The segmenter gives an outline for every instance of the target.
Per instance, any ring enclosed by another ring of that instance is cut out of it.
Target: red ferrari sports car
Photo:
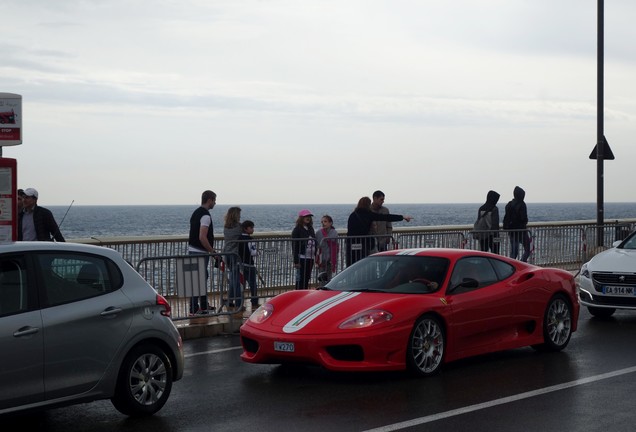
[[[335,371],[371,371],[407,369],[424,376],[436,373],[444,363],[470,356],[527,346],[541,350],[558,351],[566,347],[576,327],[580,308],[573,276],[564,270],[539,267],[490,253],[456,249],[408,249],[379,253],[359,261],[344,270],[320,289],[291,291],[274,297],[253,313],[240,330],[243,352],[240,357],[246,362],[279,364],[295,362],[314,363]]]

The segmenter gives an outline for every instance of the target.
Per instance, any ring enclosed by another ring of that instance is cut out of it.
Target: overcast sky
[[[5,0],[1,2],[0,91],[23,96],[23,145],[3,148],[3,156],[18,159],[18,186],[39,189],[41,205],[145,204],[198,204],[202,190],[213,189],[220,204],[355,203],[360,197],[382,188],[389,203],[482,203],[489,188],[499,191],[502,203],[511,199],[515,184],[526,189],[526,202],[597,202],[597,161],[588,159],[597,137],[597,0],[199,0]],[[636,1],[606,0],[605,5],[605,135],[617,160],[605,162],[605,202],[634,202],[633,163],[636,159]]]

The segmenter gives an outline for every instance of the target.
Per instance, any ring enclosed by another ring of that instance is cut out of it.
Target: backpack
[[[487,211],[477,219],[474,225],[473,231],[481,231],[483,232],[473,232],[473,238],[477,240],[482,240],[488,237],[489,233],[483,231],[489,231],[491,228],[489,219],[491,215],[491,211]]]

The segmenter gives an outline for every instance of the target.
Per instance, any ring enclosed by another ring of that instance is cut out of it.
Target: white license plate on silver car
[[[294,352],[295,348],[294,343],[292,342],[281,342],[275,341],[274,344],[274,349],[275,351],[286,352]]]
[[[632,296],[636,295],[636,292],[633,287],[617,286],[603,286],[603,293],[608,295],[621,296]]]

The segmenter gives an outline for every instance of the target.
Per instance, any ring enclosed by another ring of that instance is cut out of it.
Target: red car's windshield
[[[421,256],[391,255],[389,256],[373,256],[360,260],[337,275],[324,288],[340,291],[375,291],[397,293],[425,293],[437,291],[445,279],[448,271],[449,259],[439,257]]]

